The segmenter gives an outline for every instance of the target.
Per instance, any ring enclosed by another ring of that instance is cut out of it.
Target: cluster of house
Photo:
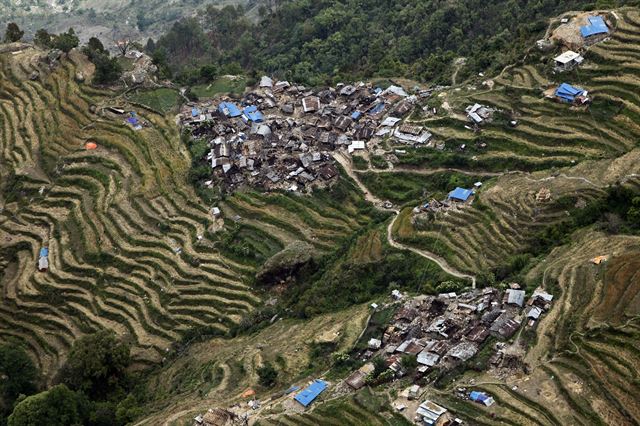
[[[452,208],[456,208],[467,205],[471,205],[477,190],[482,186],[482,182],[476,182],[473,189],[469,189],[457,187],[449,193],[445,199],[440,201],[432,198],[431,200],[414,208],[413,213],[415,214],[428,213],[436,213],[443,212]]]
[[[391,323],[380,338],[372,338],[368,343],[368,348],[362,355],[362,359],[369,359],[375,356],[382,356],[390,370],[398,377],[405,374],[401,361],[403,356],[408,355],[415,357],[418,364],[416,379],[423,377],[434,368],[451,369],[475,356],[490,335],[502,340],[510,339],[521,327],[525,321],[528,327],[533,327],[544,312],[550,309],[553,296],[538,287],[527,301],[526,294],[517,284],[512,284],[504,293],[495,288],[475,289],[461,294],[451,293],[441,294],[437,296],[420,296],[406,300],[396,313]],[[354,389],[362,387],[371,368],[370,364],[353,373],[345,382]],[[500,365],[501,355],[493,356],[496,365]]]
[[[179,117],[182,126],[188,128],[194,137],[208,142],[210,149],[206,157],[213,170],[212,178],[206,185],[222,182],[230,189],[243,185],[263,187],[268,190],[279,189],[298,191],[313,187],[329,185],[339,173],[331,155],[333,150],[344,149],[350,153],[366,149],[369,143],[384,137],[394,138],[397,143],[416,145],[429,145],[432,141],[432,134],[422,126],[401,122],[413,109],[422,93],[410,96],[401,86],[391,86],[384,90],[371,84],[340,85],[322,90],[313,90],[284,81],[276,81],[264,76],[258,85],[240,99],[225,97],[210,102],[192,103],[184,107]]]
[[[559,73],[573,70],[584,62],[584,56],[575,50],[580,50],[584,46],[590,46],[607,38],[610,33],[609,27],[604,17],[599,15],[595,15],[586,17],[586,24],[579,27],[580,39],[581,43],[577,44],[563,39],[564,51],[553,59],[554,66],[554,70]],[[547,93],[547,96],[564,103],[568,103],[576,105],[584,105],[589,103],[590,99],[586,90],[572,85],[568,83],[563,83],[551,92]],[[563,24],[569,25],[569,19],[563,19]],[[541,49],[543,41],[539,41],[538,44]]]

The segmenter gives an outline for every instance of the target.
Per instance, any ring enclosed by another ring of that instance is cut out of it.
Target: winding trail
[[[387,229],[387,240],[391,246],[398,249],[410,251],[434,262],[443,270],[447,273],[458,278],[471,280],[472,288],[476,289],[476,277],[472,275],[462,273],[452,267],[442,258],[430,252],[401,244],[394,239],[392,229],[396,221],[399,217],[399,212],[395,211],[396,216],[394,218],[390,223]]]
[[[372,203],[377,209],[394,213],[395,217],[389,224],[387,228],[387,240],[392,247],[402,250],[412,252],[437,264],[445,272],[455,277],[470,280],[472,284],[472,288],[476,289],[476,277],[472,275],[462,273],[452,267],[441,257],[425,250],[407,246],[396,241],[393,237],[393,226],[399,217],[400,211],[396,209],[389,209],[384,207],[384,202],[372,194],[367,188],[359,179],[352,166],[351,160],[341,151],[334,152],[334,159],[343,167],[347,174],[363,192],[366,200]]]
[[[522,172],[517,171],[505,173],[503,172],[491,172],[467,170],[452,168],[417,169],[417,168],[402,167],[395,167],[387,169],[377,169],[369,167],[367,170],[354,170],[355,173],[360,173],[371,172],[379,174],[390,173],[410,173],[418,175],[423,175],[425,176],[448,172],[461,174],[471,176],[496,177],[502,176],[505,174],[518,174]]]

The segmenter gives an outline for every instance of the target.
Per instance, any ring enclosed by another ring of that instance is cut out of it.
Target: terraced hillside
[[[606,187],[634,177],[639,173],[637,148],[640,137],[640,98],[636,95],[640,85],[636,60],[640,44],[640,12],[636,9],[625,9],[618,12],[617,29],[608,41],[595,45],[586,52],[586,63],[574,72],[554,76],[549,65],[544,65],[539,61],[506,70],[487,87],[444,92],[443,97],[453,111],[464,110],[464,106],[477,102],[502,110],[492,124],[486,125],[478,135],[464,128],[465,116],[458,114],[421,121],[449,144],[466,144],[469,149],[464,154],[436,153],[410,149],[408,155],[398,157],[403,171],[412,166],[420,173],[424,168],[455,167],[466,173],[501,172],[513,170],[481,189],[473,207],[450,212],[427,224],[411,224],[409,211],[405,210],[393,229],[399,240],[436,253],[462,271],[486,272],[503,260],[526,249],[533,236],[549,226],[565,219],[567,207],[555,202],[572,196],[587,204],[604,196]],[[541,89],[552,84],[551,78],[557,82],[568,81],[587,89],[596,98],[589,110],[579,110],[543,98]],[[551,189],[551,203],[535,202],[535,195],[543,188]],[[516,173],[512,171],[528,172],[538,169],[553,169],[552,173]],[[507,122],[514,118],[518,120],[517,127],[511,127]],[[487,148],[479,148],[479,143],[487,143]],[[580,163],[589,165],[571,166]]]
[[[41,52],[31,47],[14,54],[0,54],[0,171],[2,179],[0,198],[0,282],[3,290],[0,306],[0,341],[15,338],[25,343],[46,375],[52,375],[76,337],[101,328],[113,329],[133,342],[135,359],[140,367],[163,359],[174,343],[201,333],[224,334],[260,303],[263,296],[250,287],[257,265],[292,241],[307,240],[321,252],[370,221],[376,213],[360,199],[354,186],[344,181],[332,192],[324,192],[309,200],[283,195],[238,194],[222,205],[226,217],[241,216],[237,223],[230,220],[223,226],[196,197],[185,178],[191,161],[172,119],[140,105],[129,105],[115,94],[74,82],[77,70],[91,75],[91,66],[81,55],[73,53],[52,72],[41,69]],[[136,133],[120,116],[99,113],[108,105],[124,105],[149,125]],[[37,272],[38,254],[42,247],[49,247],[49,271]],[[38,80],[28,79],[36,68],[42,73]],[[85,150],[86,142],[95,142],[97,150]]]
[[[409,150],[409,154],[400,158],[400,164],[434,167],[433,165],[502,172],[506,170],[538,170],[555,166],[570,165],[574,161],[615,157],[635,147],[640,134],[639,111],[637,58],[640,47],[640,12],[636,9],[617,10],[617,28],[608,41],[594,45],[585,54],[586,62],[573,72],[554,74],[548,58],[554,54],[544,54],[533,49],[521,65],[507,68],[496,78],[483,77],[458,88],[440,93],[431,103],[439,109],[451,113],[428,118],[413,117],[413,121],[424,123],[439,138],[451,146],[466,144],[465,154],[444,153],[437,155],[418,149]],[[544,99],[542,90],[565,81],[584,88],[595,97],[594,103],[588,112]],[[492,124],[484,125],[482,133],[476,134],[464,128],[466,121],[463,108],[476,102],[502,110]],[[511,127],[508,122],[513,119],[519,120],[517,127]],[[488,148],[479,148],[480,143],[486,143]]]
[[[352,348],[366,325],[370,312],[367,305],[360,305],[338,312],[318,316],[308,321],[286,319],[279,321],[251,336],[243,335],[231,340],[216,339],[194,345],[177,361],[154,373],[149,384],[155,390],[157,402],[145,408],[149,415],[142,424],[154,425],[163,422],[167,424],[182,424],[181,420],[188,420],[212,407],[224,407],[247,400],[240,395],[248,389],[255,389],[258,393],[257,397],[265,401],[261,410],[267,412],[293,395],[283,396],[283,391],[294,384],[303,385],[308,381],[309,364],[313,358],[311,354],[313,344],[327,345],[332,351],[347,352]],[[257,368],[266,362],[278,367],[280,377],[278,388],[269,390],[257,385],[258,381]]]
[[[472,206],[458,208],[437,216],[433,222],[412,222],[410,209],[404,210],[393,229],[399,240],[440,254],[458,269],[470,272],[487,271],[526,249],[535,236],[554,224],[562,223],[568,216],[567,211],[581,205],[587,206],[590,202],[606,196],[606,187],[630,178],[629,186],[635,181],[633,176],[640,175],[640,150],[635,150],[615,160],[602,160],[598,162],[588,162],[572,168],[562,169],[557,173],[550,176],[548,172],[538,172],[531,174],[511,174],[500,177],[482,190]],[[543,189],[549,189],[553,197],[547,202],[536,201],[536,195]]]
[[[304,414],[288,414],[260,420],[256,424],[262,426],[279,425],[283,426],[304,425],[334,425],[338,424],[347,426],[364,425],[378,426],[389,425],[403,426],[412,424],[400,415],[394,413],[385,396],[376,395],[369,388],[365,388],[356,394],[334,399],[321,405],[312,411]]]

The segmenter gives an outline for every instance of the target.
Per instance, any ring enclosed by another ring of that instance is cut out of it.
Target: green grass
[[[117,61],[121,66],[123,71],[125,72],[132,71],[134,68],[134,62],[136,62],[132,59],[120,56],[117,57]]]
[[[146,105],[160,112],[167,113],[178,105],[179,95],[176,90],[165,88],[144,91],[137,91],[130,97],[132,101]]]
[[[387,199],[395,203],[402,204],[410,202],[414,202],[428,198],[443,198],[448,192],[457,186],[466,187],[471,187],[473,183],[481,179],[478,177],[465,175],[454,173],[439,173],[428,176],[424,176],[405,172],[399,173],[377,173],[369,172],[360,174],[361,181],[374,193],[379,197],[383,199]]]
[[[191,92],[199,98],[209,98],[219,94],[242,95],[246,86],[246,80],[243,76],[233,80],[227,77],[221,77],[209,84],[196,85],[191,88]]]

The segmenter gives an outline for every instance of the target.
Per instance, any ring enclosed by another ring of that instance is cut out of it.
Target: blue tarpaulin
[[[589,25],[583,26],[580,29],[582,37],[586,38],[591,36],[609,33],[609,30],[604,20],[601,16],[592,16],[588,18]]]
[[[361,112],[360,111],[356,111],[351,114],[351,118],[354,120],[358,120],[361,116]]]
[[[305,407],[309,406],[318,396],[321,393],[327,388],[327,383],[321,380],[316,380],[293,398]]]
[[[367,112],[371,115],[374,115],[379,113],[383,111],[385,107],[385,104],[383,103],[379,103],[376,105]]]
[[[134,126],[138,125],[138,119],[134,117],[131,117],[127,119],[127,121],[128,123]]]
[[[259,111],[258,110],[256,106],[248,106],[244,109],[243,114],[243,118],[245,122],[249,121],[256,122],[261,122],[265,119],[264,118],[263,114]]]
[[[40,255],[41,259],[43,257],[47,257],[49,252],[48,248],[41,248],[39,257]]]
[[[481,402],[487,399],[488,397],[485,393],[476,391],[472,391],[470,394],[470,398],[472,401]]]
[[[555,91],[555,96],[567,102],[574,102],[576,97],[581,95],[585,92],[583,89],[572,86],[566,83],[562,83]]]
[[[449,199],[452,199],[462,201],[467,201],[472,194],[472,190],[458,187],[449,193]]]
[[[300,387],[298,386],[292,386],[292,387],[286,390],[285,393],[287,395],[292,393],[300,389]]]
[[[200,115],[200,111],[196,108],[193,108],[192,111],[192,117],[198,117]]]
[[[218,109],[219,111],[228,117],[238,117],[242,115],[242,113],[238,107],[233,103],[229,102],[223,102],[219,105]]]

